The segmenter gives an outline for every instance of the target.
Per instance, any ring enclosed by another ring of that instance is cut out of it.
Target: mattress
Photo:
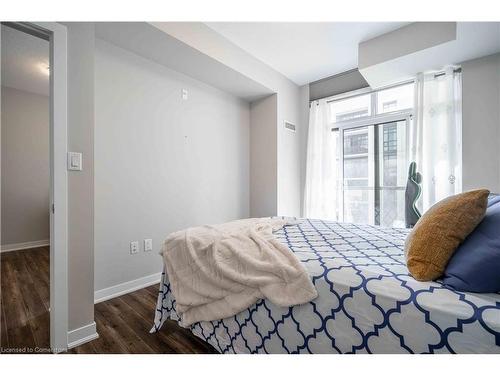
[[[439,282],[418,282],[410,276],[404,262],[403,246],[408,230],[316,220],[302,219],[295,225],[286,226],[274,234],[288,246],[305,265],[319,294],[316,299],[306,304],[283,308],[263,300],[232,317],[215,321],[197,323],[189,327],[193,333],[210,344],[221,353],[500,353],[500,294],[478,294],[453,291]],[[163,272],[152,331],[159,331],[167,318],[179,321],[175,300],[171,293],[168,276]]]

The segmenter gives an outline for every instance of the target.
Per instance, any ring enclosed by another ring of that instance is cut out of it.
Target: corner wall
[[[275,94],[265,98],[252,102],[250,106],[250,217],[257,217],[272,216],[276,214],[277,210],[277,186],[271,182],[277,181],[277,151],[276,147],[277,141],[277,129],[275,125],[277,122],[277,95]]]
[[[310,89],[310,85],[305,85],[300,88],[300,117],[301,115],[300,124],[302,124],[300,131],[300,216],[304,216],[304,204],[303,206],[305,191],[306,172],[307,166],[307,144],[308,140],[309,120]]]
[[[496,193],[500,193],[500,155],[498,151],[500,142],[500,54],[496,54],[468,61],[462,63],[462,128],[463,150],[463,189],[468,190],[482,187],[487,188]]]
[[[278,98],[277,139],[277,153],[278,157],[277,162],[278,175],[277,184],[278,198],[277,215],[284,216],[300,216],[301,212],[301,192],[300,188],[301,184],[301,138],[303,134],[304,125],[301,121],[301,101],[300,90],[298,86],[290,82],[285,83],[277,86]],[[292,132],[284,127],[285,120],[290,122],[296,126],[296,131]]]
[[[69,294],[68,329],[72,331],[93,323],[94,319],[94,212],[93,208],[94,196],[94,24],[88,22],[74,23],[63,23],[67,28],[68,40],[68,151],[83,152],[83,171],[68,171],[68,288]]]

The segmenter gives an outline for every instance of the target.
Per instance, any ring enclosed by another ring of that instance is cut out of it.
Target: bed
[[[289,247],[304,264],[319,294],[316,299],[306,304],[285,308],[274,305],[269,300],[261,300],[236,316],[216,321],[195,323],[190,328],[193,334],[206,341],[221,353],[500,353],[500,294],[478,294],[457,292],[446,287],[439,282],[418,282],[410,276],[404,262],[403,245],[409,230],[315,220],[301,219],[294,225],[287,225],[274,234]],[[176,303],[171,293],[167,273],[162,276],[152,332],[159,331],[167,319],[179,320],[176,310]]]

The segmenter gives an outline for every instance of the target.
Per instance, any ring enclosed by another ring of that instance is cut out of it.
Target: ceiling
[[[263,22],[208,22],[208,26],[238,46],[284,75],[299,85],[305,84],[352,69],[357,67],[358,43],[402,27],[409,23],[401,22],[338,22],[318,23],[275,22],[271,23]]]
[[[1,25],[1,85],[42,95],[49,96],[49,42],[40,38],[25,33],[3,25]]]

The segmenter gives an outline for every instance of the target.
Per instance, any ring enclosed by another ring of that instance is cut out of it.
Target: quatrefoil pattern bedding
[[[314,220],[301,219],[297,225],[286,226],[274,234],[287,245],[305,265],[319,294],[318,298],[306,304],[287,308],[279,307],[266,300],[262,300],[236,316],[216,321],[195,323],[190,330],[222,353],[476,353],[500,353],[500,294],[478,294],[455,292],[438,282],[418,282],[410,276],[404,262],[403,247],[408,230]],[[158,331],[166,319],[179,320],[167,275],[163,273],[152,332]]]

